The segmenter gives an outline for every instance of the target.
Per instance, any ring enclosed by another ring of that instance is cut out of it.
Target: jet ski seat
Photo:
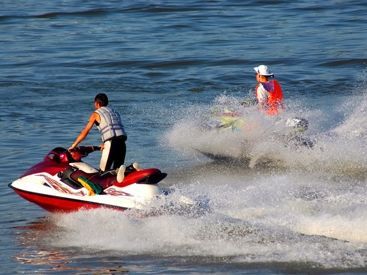
[[[93,173],[97,173],[99,171],[87,163],[83,162],[72,162],[74,163],[70,163],[70,166],[74,167],[84,172],[89,174]]]

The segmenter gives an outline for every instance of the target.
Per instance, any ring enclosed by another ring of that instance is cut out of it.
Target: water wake
[[[190,195],[194,193],[204,194],[209,199],[210,210],[199,216],[190,216],[175,212],[174,205],[179,203],[178,197],[172,197],[169,205],[173,208],[157,215],[143,217],[135,211],[119,212],[104,209],[52,216],[52,220],[57,229],[46,239],[55,247],[77,247],[114,254],[133,255],[151,255],[169,257],[213,257],[221,261],[225,258],[230,262],[251,263],[295,262],[309,263],[326,268],[339,268],[362,267],[367,264],[364,252],[367,247],[367,241],[364,230],[367,226],[366,193],[363,187],[356,184],[351,189],[350,182],[341,182],[332,186],[324,178],[302,174],[263,174],[249,173],[235,174],[230,177],[217,172],[209,175],[201,172],[191,175],[191,181],[177,185],[180,194]],[[145,214],[154,212],[156,204],[152,202]]]
[[[188,116],[175,123],[171,129],[165,134],[165,139],[172,148],[189,156],[196,157],[200,155],[204,155],[215,160],[234,160],[252,168],[266,164],[280,168],[287,168],[306,169],[312,172],[324,172],[340,174],[363,175],[367,169],[367,146],[365,142],[365,138],[367,131],[367,120],[365,115],[367,106],[367,99],[354,98],[354,108],[348,108],[352,103],[345,103],[345,109],[344,120],[329,129],[321,127],[318,117],[323,117],[321,110],[307,110],[296,104],[288,106],[287,112],[276,118],[266,117],[256,110],[256,107],[244,108],[237,99],[222,95],[210,106],[193,106],[187,112]],[[309,121],[309,129],[303,133],[295,132],[286,125],[288,120],[294,117],[301,117]],[[213,118],[218,123],[227,123],[224,127],[216,125],[212,127]],[[215,119],[219,109],[221,115],[220,122]],[[226,112],[230,113],[234,118],[229,117]],[[302,110],[297,112],[293,110]]]

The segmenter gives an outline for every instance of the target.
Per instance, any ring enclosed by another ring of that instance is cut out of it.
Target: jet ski
[[[100,149],[100,147],[94,146],[81,146],[70,152],[66,148],[59,147],[55,148],[46,155],[43,160],[30,168],[18,179],[9,184],[14,191],[23,198],[51,212],[70,212],[77,211],[81,209],[92,209],[101,207],[110,208],[121,210],[134,209],[143,209],[144,205],[164,192],[157,184],[168,175],[155,168],[142,169],[135,163],[127,167],[121,166],[117,171],[113,170],[102,173],[87,163],[81,160],[92,152]]]
[[[199,143],[193,148],[197,152],[215,161],[222,162],[238,162],[242,163],[246,160],[251,160],[251,150],[255,144],[261,142],[268,144],[273,143],[279,146],[295,151],[314,148],[315,142],[306,134],[310,124],[307,119],[300,117],[288,117],[284,116],[274,117],[263,117],[259,115],[252,102],[241,102],[240,104],[224,105],[218,105],[211,109],[209,115],[204,116],[199,123],[200,124],[198,136],[209,137],[213,142],[209,146]]]
[[[296,146],[294,147],[304,146],[308,148],[312,148],[314,144],[312,140],[303,134],[308,130],[309,122],[305,118],[295,117],[286,119],[285,121],[278,121],[277,123],[279,127],[284,129],[284,133],[282,135],[278,134],[274,131],[277,138],[282,140],[286,146]],[[246,127],[249,122],[235,112],[232,112],[227,110],[221,114],[214,117],[204,126],[204,129],[209,130],[216,130],[217,132],[230,130],[230,131],[234,132]]]

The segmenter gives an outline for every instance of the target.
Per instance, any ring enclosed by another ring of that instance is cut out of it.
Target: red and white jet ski
[[[101,148],[94,146],[81,146],[70,152],[64,148],[58,147],[50,151],[41,162],[28,169],[20,178],[9,184],[9,187],[13,188],[17,194],[29,201],[34,203],[47,210],[53,212],[69,212],[76,211],[80,209],[91,209],[101,207],[113,208],[122,210],[131,209],[142,209],[144,205],[164,192],[156,185],[168,175],[155,168],[143,169],[139,169],[135,164],[128,167],[122,166],[116,171],[100,172],[85,162],[80,160],[90,153]]]

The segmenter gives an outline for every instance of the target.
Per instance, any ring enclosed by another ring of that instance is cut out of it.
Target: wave
[[[91,8],[93,9],[74,11],[63,11],[51,12],[47,12],[40,14],[24,14],[18,15],[20,14],[6,15],[0,16],[0,21],[2,20],[21,19],[42,18],[46,18],[50,19],[59,17],[76,16],[101,16],[106,14],[111,13],[112,9],[95,8]]]
[[[4,20],[21,19],[42,18],[51,19],[59,17],[65,17],[76,16],[81,17],[100,16],[104,16],[109,14],[118,13],[147,13],[145,14],[153,13],[171,13],[184,12],[197,11],[203,9],[201,5],[192,5],[194,6],[186,5],[154,5],[142,3],[143,4],[136,3],[132,4],[127,4],[120,6],[108,5],[103,5],[104,7],[91,8],[83,10],[71,10],[51,11],[38,14],[29,12],[25,14],[20,14],[15,12],[11,15],[0,15],[0,21]]]
[[[320,266],[326,268],[364,267],[365,262],[361,261],[365,256],[362,248],[366,246],[367,240],[364,233],[367,218],[365,192],[362,187],[351,189],[347,182],[331,187],[327,181],[305,174],[261,174],[235,173],[229,170],[230,175],[213,169],[211,173],[203,171],[185,182],[174,184],[182,194],[200,193],[209,198],[211,211],[199,217],[183,216],[172,211],[156,216],[143,217],[135,211],[121,212],[103,209],[88,211],[82,211],[72,214],[58,214],[50,216],[55,228],[44,239],[53,248],[64,248],[77,247],[91,251],[115,254],[117,252],[126,256],[133,255],[147,255],[163,257],[212,257],[214,262],[253,263],[295,262]],[[168,204],[172,206],[178,201],[174,197]],[[147,206],[154,208],[155,202]]]
[[[184,154],[196,158],[200,153],[214,159],[221,159],[226,161],[232,159],[250,168],[269,166],[281,169],[288,168],[335,174],[346,174],[360,176],[367,172],[367,160],[364,156],[367,151],[365,140],[367,133],[367,121],[362,114],[366,112],[367,100],[360,100],[360,98],[353,98],[360,104],[353,108],[354,112],[345,115],[344,121],[329,129],[324,129],[317,123],[323,115],[319,110],[302,110],[302,114],[291,109],[292,105],[288,105],[287,114],[275,119],[265,117],[257,111],[255,107],[248,108],[244,111],[238,99],[225,96],[217,98],[217,102],[209,106],[199,106],[191,107],[186,112],[186,117],[175,123],[171,129],[165,134],[165,139],[171,148]],[[215,128],[211,129],[206,126],[213,118],[213,110],[222,108],[220,101],[225,102],[225,106],[231,110],[240,110],[239,120],[246,124],[222,130]],[[307,140],[312,141],[313,146],[299,146],[293,143],[293,139],[288,138],[290,134],[289,128],[285,127],[287,118],[300,116],[309,120],[310,128],[307,132],[298,134],[302,141]],[[299,105],[293,109],[300,110]]]
[[[342,67],[346,65],[360,65],[364,67],[367,62],[367,59],[363,58],[354,58],[350,59],[334,60],[323,62],[319,64],[320,66],[331,67],[337,67],[341,66]]]

